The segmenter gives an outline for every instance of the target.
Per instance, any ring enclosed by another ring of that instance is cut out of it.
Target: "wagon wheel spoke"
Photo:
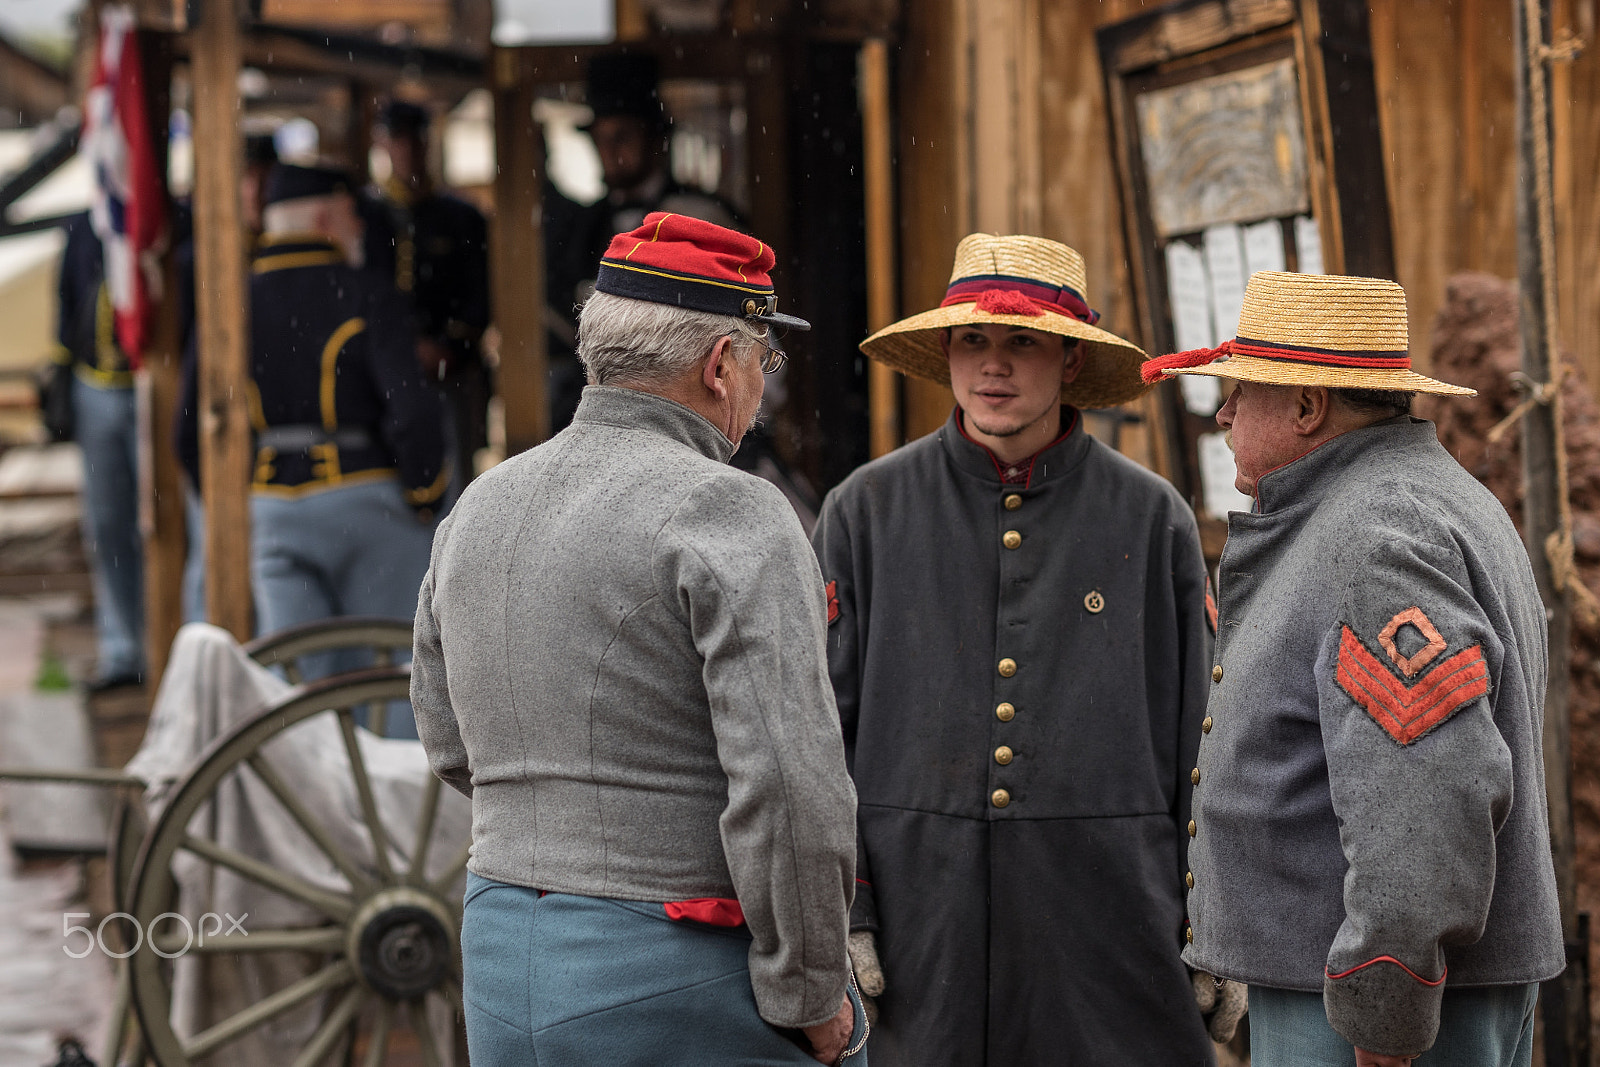
[[[378,1002],[377,1012],[366,1055],[363,1062],[363,1067],[381,1067],[386,1056],[390,1033],[395,1011],[395,1003],[381,998]]]
[[[355,782],[362,811],[373,844],[375,861],[384,884],[390,884],[395,880],[388,852],[387,838],[379,819],[370,781],[358,743],[352,714],[341,713],[338,717],[347,755]]]
[[[248,764],[302,829],[346,878],[357,893],[368,891],[373,888],[373,883],[337,845],[324,825],[313,816],[287,786],[259,749],[247,757]]]
[[[434,825],[441,796],[441,780],[430,771],[425,782],[412,863],[407,879],[409,884],[420,885],[425,881],[426,865]]]
[[[286,678],[292,685],[299,685],[303,683],[303,676],[295,659],[291,658],[282,660],[278,665],[282,667]]]
[[[171,955],[179,953],[198,954],[229,954],[283,952],[317,952],[338,953],[344,950],[346,935],[341,927],[324,926],[320,927],[263,930],[252,933],[218,935],[207,938],[191,938],[186,934],[171,933],[151,936],[149,945],[160,953]]]
[[[465,870],[470,856],[470,841],[463,845],[457,855],[439,877],[430,882],[428,886],[429,890],[438,895],[445,895]]]
[[[444,1061],[437,1043],[431,1022],[428,1017],[426,999],[411,1002],[408,1009],[410,1019],[417,1036],[425,1067],[444,1067]]]
[[[444,995],[458,1016],[465,1017],[463,992],[460,982],[456,977],[452,976],[447,978],[444,984]]]
[[[348,897],[321,889],[300,878],[215,842],[185,833],[180,842],[180,847],[214,863],[233,870],[240,875],[317,909],[336,920],[348,919],[354,906]]]
[[[235,1015],[208,1029],[183,1046],[183,1054],[191,1062],[202,1057],[280,1014],[321,993],[354,982],[355,976],[349,962],[342,959],[317,972],[259,1001]]]
[[[321,1024],[290,1067],[315,1067],[332,1049],[356,1014],[367,994],[364,988],[358,985],[346,992],[337,1006]]]

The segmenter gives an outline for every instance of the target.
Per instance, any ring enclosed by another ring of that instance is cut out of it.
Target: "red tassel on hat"
[[[977,309],[995,315],[1016,315],[1034,317],[1041,316],[1045,313],[1032,298],[1014,290],[996,289],[987,289],[980,294],[976,302]]]
[[[1148,385],[1162,380],[1165,376],[1162,372],[1169,369],[1180,369],[1207,365],[1232,353],[1232,342],[1226,342],[1214,349],[1197,349],[1165,355],[1147,360],[1141,366],[1141,378]]]

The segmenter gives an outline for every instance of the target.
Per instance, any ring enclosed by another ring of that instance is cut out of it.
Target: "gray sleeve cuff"
[[[1324,988],[1325,1009],[1331,1026],[1355,1047],[1386,1055],[1417,1055],[1432,1047],[1437,1035],[1445,975],[1430,983],[1389,957],[1380,957],[1339,975],[1326,974]]]

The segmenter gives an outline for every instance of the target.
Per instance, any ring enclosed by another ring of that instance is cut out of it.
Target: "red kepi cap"
[[[613,237],[599,268],[595,289],[610,294],[761,322],[779,329],[810,330],[809,321],[776,312],[776,297],[769,273],[776,260],[771,248],[752,236],[681,214],[657,212],[648,215],[639,229]]]

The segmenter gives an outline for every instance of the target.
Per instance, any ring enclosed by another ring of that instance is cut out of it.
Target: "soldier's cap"
[[[1146,355],[1136,345],[1096,326],[1100,315],[1088,305],[1085,262],[1076,250],[1053,240],[1025,235],[995,235],[971,234],[959,242],[945,297],[939,306],[884,327],[859,345],[868,357],[915,377],[950,385],[949,361],[939,340],[944,330],[962,326],[991,324],[1035,330],[1077,340],[1087,356],[1075,381],[1062,385],[1060,402],[1082,408],[1110,407],[1130,401],[1152,388],[1141,380],[1139,368]]]
[[[599,266],[595,289],[609,294],[759,322],[775,328],[769,331],[769,345],[780,349],[778,330],[810,330],[809,321],[776,312],[777,297],[769,273],[776,261],[773,250],[755,237],[681,214],[658,212],[650,213],[638,229],[614,236]]]
[[[262,196],[263,207],[284,201],[343,193],[352,195],[356,187],[347,172],[334,168],[291,165],[279,162],[267,174]]]
[[[271,165],[279,160],[273,133],[266,132],[247,134],[244,139],[244,160],[247,165]]]
[[[1472,389],[1441,382],[1412,371],[1409,353],[1407,301],[1402,287],[1386,279],[1270,271],[1259,271],[1249,277],[1235,338],[1214,348],[1192,350],[1159,357],[1144,364],[1144,379],[1153,383],[1165,375],[1194,374],[1271,384],[1301,385],[1453,395],[1476,395]]]
[[[393,136],[406,136],[426,132],[431,122],[431,115],[426,107],[401,99],[389,99],[379,112],[377,124]]]
[[[622,115],[638,117],[654,129],[663,130],[669,123],[659,92],[659,63],[654,55],[628,52],[599,53],[590,59],[587,69],[585,102],[592,112],[592,120],[579,128],[586,131],[593,127],[593,120],[609,116]]]

